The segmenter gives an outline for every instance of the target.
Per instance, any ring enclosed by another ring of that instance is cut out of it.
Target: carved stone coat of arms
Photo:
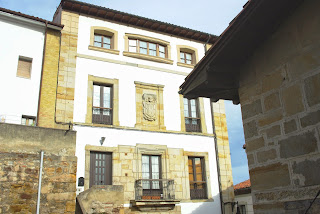
[[[143,118],[148,121],[155,121],[156,119],[156,109],[157,99],[156,95],[152,94],[143,94],[142,98],[143,108]]]

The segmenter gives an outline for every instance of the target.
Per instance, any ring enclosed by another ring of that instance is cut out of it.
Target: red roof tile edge
[[[22,17],[36,21],[44,23],[46,23],[46,22],[51,25],[61,28],[63,28],[64,25],[60,25],[60,24],[49,21],[38,17],[36,17],[22,13],[15,11],[4,8],[1,8],[0,6],[0,11],[11,14]]]
[[[251,187],[251,183],[249,178],[248,180],[242,182],[238,184],[234,185],[234,190],[242,189],[249,188]]]

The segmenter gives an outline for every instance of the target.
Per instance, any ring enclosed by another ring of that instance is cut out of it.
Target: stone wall
[[[40,213],[74,213],[75,209],[75,202],[77,158],[74,156],[75,152],[75,131],[68,131],[34,127],[0,123],[0,130],[0,213],[35,213],[37,200],[40,163],[40,150],[44,151],[44,160],[43,164]]]
[[[200,200],[195,200],[198,202],[212,202],[212,199],[209,166],[208,153],[200,152],[190,152],[179,149],[169,148],[164,145],[155,145],[137,144],[137,146],[130,146],[120,145],[117,147],[106,147],[86,145],[85,176],[85,190],[89,189],[90,169],[90,151],[108,152],[112,152],[112,176],[112,184],[123,186],[124,194],[124,203],[129,204],[133,200],[135,200],[135,181],[142,178],[142,171],[141,167],[142,165],[141,158],[142,154],[161,155],[162,175],[162,179],[173,179],[174,181],[175,199],[184,202],[193,202],[190,198],[188,163],[188,156],[197,156],[204,157],[205,163],[207,185],[208,199]],[[124,208],[125,213],[134,213],[141,212],[134,208]],[[168,213],[181,213],[181,206],[176,206]]]
[[[39,112],[37,125],[43,127],[53,128],[57,128],[57,124],[55,124],[55,109],[56,101],[57,81],[59,60],[60,42],[60,31],[56,31],[48,29],[47,31],[47,35],[45,47],[44,65],[43,69],[42,78],[42,86],[41,91],[40,98]]]
[[[255,213],[304,213],[311,201],[316,195],[320,187],[320,139],[320,95],[320,18],[319,13],[320,1],[304,1],[285,22],[280,25],[277,30],[253,55],[242,69],[239,92],[240,97],[246,142],[246,149],[250,172]],[[317,201],[308,213],[320,213],[319,201]]]
[[[58,83],[57,92],[56,97],[57,95],[56,114],[55,121],[62,123],[66,123],[73,122],[74,96],[75,81],[76,63],[77,46],[78,38],[78,31],[79,15],[71,12],[59,10],[59,14],[56,15],[56,17],[61,17],[61,24],[65,25],[61,33],[61,46],[59,64]]]
[[[232,213],[232,210],[230,202],[234,202],[234,191],[233,184],[232,171],[230,151],[228,136],[225,108],[224,101],[220,99],[217,103],[212,103],[213,112],[214,128],[216,136],[217,150],[219,162],[220,180],[221,189],[223,204],[223,208],[226,213]]]

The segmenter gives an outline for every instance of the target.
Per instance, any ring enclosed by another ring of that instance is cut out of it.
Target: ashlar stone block
[[[287,134],[297,130],[297,126],[296,121],[297,120],[294,119],[284,122],[284,128],[285,134]]]
[[[286,139],[281,140],[279,141],[280,149],[280,158],[287,158],[294,157],[311,153],[317,151],[317,140],[315,136],[315,132],[313,131],[307,131],[309,132],[302,133],[298,135],[292,136]]]
[[[268,111],[279,108],[281,105],[280,103],[279,92],[274,92],[276,93],[273,93],[269,95],[264,98],[264,105],[265,111]]]
[[[249,171],[251,180],[252,188],[256,190],[270,190],[274,188],[281,187],[285,187],[289,185],[290,185],[290,178],[288,166],[287,164],[276,163],[278,164],[267,165],[269,166],[257,167]]]
[[[261,100],[259,99],[249,104],[244,105],[242,108],[242,115],[243,119],[246,119],[257,115],[261,113],[262,113],[262,109]]]
[[[302,128],[304,128],[308,126],[317,125],[315,124],[320,123],[320,110],[317,111],[309,113],[305,116],[301,118],[300,119],[300,123]]]
[[[297,113],[301,112],[305,109],[304,108],[300,86],[299,84],[296,84],[284,89],[282,95],[282,99],[284,103],[284,108],[287,115],[288,116],[293,115]]]
[[[320,185],[320,159],[316,159],[318,160],[305,160],[301,162],[294,162],[292,166],[293,172],[294,174],[298,174],[304,178],[300,183],[301,184],[304,186]]]
[[[304,82],[304,88],[308,105],[311,106],[313,106],[320,103],[320,98],[319,94],[320,88],[320,73],[316,74],[316,75],[306,78]]]

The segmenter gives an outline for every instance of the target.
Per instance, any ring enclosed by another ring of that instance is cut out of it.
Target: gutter
[[[56,119],[56,114],[57,100],[58,86],[59,80],[60,64],[61,50],[61,46],[62,38],[61,40],[62,35],[60,30],[60,39],[59,50],[58,65],[57,78],[56,83],[57,81],[56,88],[56,94],[55,92],[56,97],[55,102],[54,119],[55,124],[66,125],[70,126],[69,127],[69,129],[65,132],[67,133],[70,129],[71,131],[71,127],[75,124],[70,121],[69,123],[63,122],[58,122]]]
[[[1,15],[7,18],[14,19],[18,21],[25,22],[31,24],[33,24],[37,26],[45,27],[49,27],[51,29],[61,31],[61,29],[64,27],[55,26],[54,24],[50,24],[50,22],[46,20],[37,20],[20,16],[17,14],[13,14],[8,11],[9,12],[3,11],[1,11],[2,9],[0,11],[0,15]]]

